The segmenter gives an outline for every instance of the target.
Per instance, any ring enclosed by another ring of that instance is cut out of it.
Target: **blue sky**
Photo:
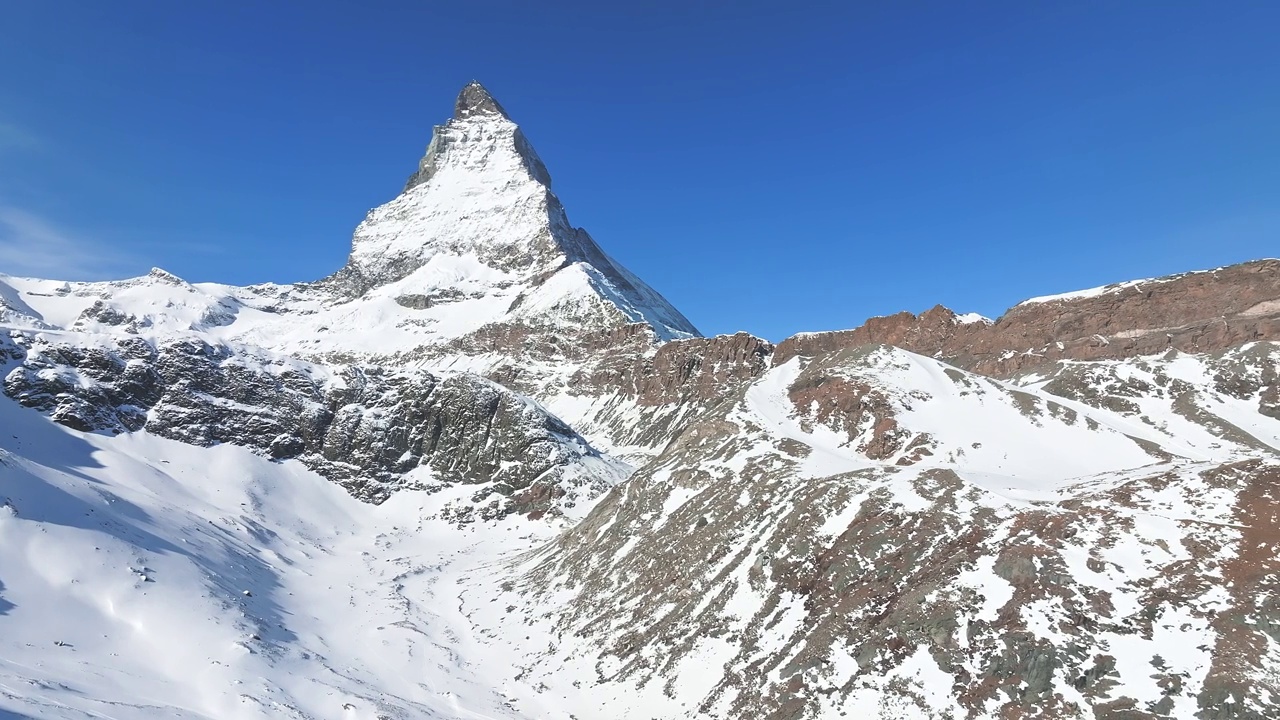
[[[72,278],[128,276],[158,265],[192,281],[243,283],[316,279],[343,264],[352,230],[368,209],[395,196],[464,82],[480,79],[520,123],[549,167],[572,221],[666,295],[707,334],[745,329],[775,341],[797,331],[851,327],[872,315],[944,305],[994,316],[1025,297],[1280,254],[1280,6],[1274,2],[675,3],[541,3],[301,2],[73,2],[6,3],[0,45],[0,271]]]

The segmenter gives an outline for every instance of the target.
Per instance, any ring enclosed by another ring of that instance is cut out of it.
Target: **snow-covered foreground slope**
[[[1043,376],[1015,384],[986,379],[904,351],[879,346],[819,359],[795,358],[686,421],[680,437],[576,526],[514,516],[457,526],[440,515],[473,491],[464,485],[394,493],[381,505],[364,504],[296,461],[271,461],[233,444],[197,447],[139,432],[114,436],[69,430],[9,401],[0,410],[0,712],[40,718],[571,718],[996,717],[1018,707],[1041,707],[1038,717],[1082,717],[1124,706],[1178,719],[1227,701],[1265,718],[1279,665],[1267,645],[1277,567],[1271,530],[1280,520],[1274,454],[1250,444],[1268,421],[1209,389],[1225,367],[1247,390],[1248,371],[1270,348],[1246,348],[1238,359],[1176,357],[1091,366],[1146,398],[1140,415],[1049,394]],[[1133,380],[1140,376],[1194,378],[1199,404],[1161,404],[1158,380],[1140,393]],[[1204,422],[1198,436],[1176,423],[1200,404],[1235,422]]]
[[[472,498],[474,486],[444,483],[435,494],[403,488],[380,505],[363,504],[294,460],[272,461],[230,443],[200,448],[140,432],[111,436],[69,430],[11,402],[0,403],[0,690],[0,708],[29,717],[747,718],[997,717],[1013,708],[1040,707],[1039,717],[1083,717],[1121,707],[1181,719],[1230,701],[1242,710],[1231,717],[1268,717],[1280,665],[1269,648],[1276,598],[1277,432],[1265,392],[1277,349],[1263,342],[1215,357],[1183,355],[1064,365],[1051,374],[999,382],[893,347],[865,347],[816,358],[792,358],[714,403],[690,409],[671,444],[574,527],[512,516],[456,526],[447,510]],[[67,362],[73,350],[40,349]]]
[[[381,506],[364,503],[296,463],[275,464],[233,445],[200,448],[139,433],[115,437],[78,433],[5,400],[0,408],[0,716],[42,718],[449,718],[551,718],[557,701],[516,682],[502,683],[509,655],[476,633],[459,609],[459,576],[546,539],[555,529],[547,523],[479,523],[463,530],[434,518],[450,493],[400,492]]]

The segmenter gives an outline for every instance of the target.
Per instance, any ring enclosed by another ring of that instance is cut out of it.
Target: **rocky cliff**
[[[626,464],[603,457],[569,427],[527,398],[473,375],[453,374],[442,377],[423,371],[409,372],[373,366],[324,367],[248,348],[211,344],[194,338],[154,343],[134,337],[88,345],[73,338],[14,333],[0,348],[13,364],[4,377],[4,394],[27,407],[47,412],[55,422],[83,432],[146,432],[199,446],[227,443],[243,446],[276,460],[296,459],[365,501],[380,502],[404,487],[434,489],[453,484],[475,485],[476,513],[491,519],[510,513],[560,513],[596,497],[628,474]],[[469,518],[474,510],[459,508],[460,518]]]
[[[906,312],[870,320],[854,330],[803,334],[780,343],[774,361],[777,365],[796,355],[816,355],[842,348],[873,343],[890,344],[920,353],[945,358],[963,367],[1001,378],[1036,370],[1062,360],[1095,360],[1120,359],[1175,350],[1192,353],[1223,351],[1252,341],[1276,339],[1280,331],[1280,260],[1262,260],[1213,270],[1117,284],[1091,290],[1029,300],[1015,306],[993,322],[961,322],[953,312],[939,305],[917,316]]]

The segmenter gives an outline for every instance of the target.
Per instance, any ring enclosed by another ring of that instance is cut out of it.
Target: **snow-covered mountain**
[[[353,298],[369,296],[394,300],[398,305],[424,311],[423,319],[438,326],[428,336],[434,343],[454,339],[491,323],[524,324],[564,330],[574,325],[596,330],[639,321],[647,324],[661,340],[698,335],[693,325],[655,291],[608,256],[584,230],[570,226],[563,207],[551,190],[551,176],[521,131],[483,87],[473,82],[461,90],[452,120],[436,128],[419,167],[398,198],[372,211],[356,230],[348,264],[324,283]],[[465,317],[467,324],[448,327],[443,318]]]
[[[489,338],[501,327],[509,332],[601,332],[640,322],[660,341],[699,335],[691,323],[654,290],[607,255],[583,229],[571,227],[563,207],[552,192],[550,176],[521,131],[483,87],[474,82],[461,91],[453,118],[436,128],[420,166],[400,195],[372,211],[356,230],[348,263],[337,272],[313,284],[236,287],[207,283],[193,285],[159,269],[142,278],[110,283],[65,283],[6,278],[0,294],[10,321],[43,327],[152,334],[189,331],[307,356],[347,353],[372,357],[454,344],[463,347],[481,331]]]
[[[400,195],[371,212],[356,230],[346,266],[312,283],[243,287],[187,282],[159,269],[133,280],[85,283],[0,276],[0,356],[4,395],[0,415],[0,718],[734,718],[1270,718],[1280,716],[1280,565],[1274,528],[1280,524],[1280,262],[1271,260],[1024,301],[994,320],[937,309],[873,319],[855,330],[797,335],[776,345],[743,333],[706,339],[662,297],[569,224],[543,163],[497,100],[475,82],[466,86]]]

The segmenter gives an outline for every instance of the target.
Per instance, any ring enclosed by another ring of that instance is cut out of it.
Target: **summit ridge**
[[[460,91],[455,104],[454,118],[463,119],[479,114],[496,114],[509,119],[509,117],[504,109],[482,84],[473,79]]]
[[[658,293],[604,252],[586,231],[571,224],[562,203],[551,190],[551,174],[517,124],[483,86],[473,81],[460,90],[452,117],[436,127],[418,167],[397,197],[371,211],[355,231],[347,264],[319,285],[345,299],[375,301],[379,297],[401,298],[431,316],[430,308],[449,304],[453,317],[464,313],[477,321],[461,324],[449,340],[494,324],[558,328],[569,335],[638,323],[649,326],[658,341],[699,335],[695,326]],[[442,332],[433,341],[445,340]]]

